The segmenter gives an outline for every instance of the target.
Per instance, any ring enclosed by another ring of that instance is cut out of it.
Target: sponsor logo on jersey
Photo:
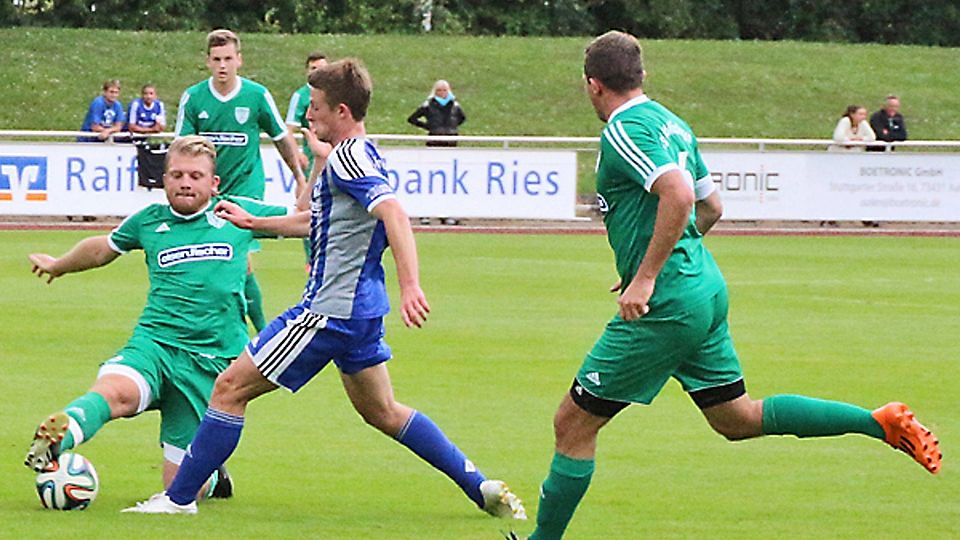
[[[608,209],[609,209],[608,204],[604,197],[598,193],[597,197],[598,209],[603,214],[607,213]]]
[[[240,124],[244,124],[249,118],[250,114],[250,109],[247,107],[236,107],[234,111],[235,118]]]
[[[24,200],[32,202],[41,202],[47,200],[47,161],[46,157],[20,156],[0,156],[0,202],[18,200]]]
[[[217,146],[247,146],[248,137],[246,133],[226,132],[201,132],[200,135],[207,138]]]
[[[169,231],[170,229],[169,225],[165,222],[164,222],[156,228],[154,232],[157,233],[163,233]]]
[[[206,244],[199,244],[175,247],[164,250],[157,254],[158,263],[161,268],[165,268],[187,262],[192,262],[210,260],[223,260],[227,261],[233,259],[233,246],[225,243],[210,243]]]
[[[585,378],[596,385],[601,385],[599,373],[595,372],[591,372],[587,374],[586,373]]]
[[[209,118],[209,114],[204,109],[198,116],[199,119],[207,119]]]

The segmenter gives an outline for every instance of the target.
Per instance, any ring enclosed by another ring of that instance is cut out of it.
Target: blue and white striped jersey
[[[365,138],[351,138],[341,142],[333,149],[312,193],[310,238],[313,255],[311,274],[305,288],[302,301],[312,312],[338,319],[370,319],[384,316],[389,310],[381,257],[388,244],[384,223],[369,213],[382,202],[396,196],[386,177],[384,162],[372,142]]]

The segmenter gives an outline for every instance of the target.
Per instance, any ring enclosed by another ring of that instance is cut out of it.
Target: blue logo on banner
[[[0,201],[13,201],[16,194],[17,198],[23,197],[26,201],[47,201],[47,160],[43,157],[11,156],[0,156]]]

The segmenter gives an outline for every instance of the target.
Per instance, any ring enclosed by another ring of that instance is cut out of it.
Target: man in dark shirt
[[[877,140],[889,142],[904,141],[907,139],[907,132],[903,116],[899,113],[900,105],[900,99],[895,95],[887,95],[884,108],[874,113],[870,118],[869,124],[876,134]],[[884,146],[878,146],[876,147],[868,147],[867,151],[884,151]]]

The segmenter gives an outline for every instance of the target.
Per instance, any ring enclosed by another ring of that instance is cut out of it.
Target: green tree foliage
[[[865,0],[850,2],[831,0],[281,0],[267,3],[253,0],[0,0],[0,26],[36,25],[41,26],[114,28],[132,30],[205,30],[223,26],[241,31],[297,33],[423,33],[425,16],[429,13],[430,31],[448,34],[547,36],[588,35],[619,28],[646,38],[741,39],[896,43],[950,46],[960,45],[960,7],[956,0]]]

